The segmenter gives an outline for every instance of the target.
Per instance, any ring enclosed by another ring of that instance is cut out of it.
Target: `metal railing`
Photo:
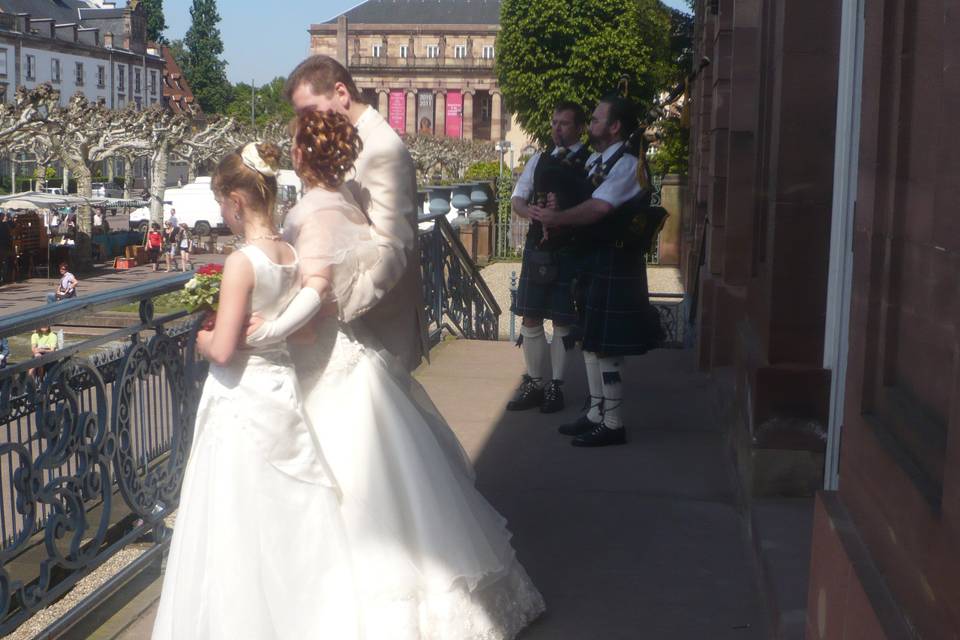
[[[421,230],[419,235],[424,300],[428,334],[432,345],[440,341],[444,329],[465,338],[487,340],[498,340],[500,307],[480,274],[479,270],[460,241],[458,234],[442,214],[422,216],[419,223],[430,223],[430,230]]]
[[[195,355],[196,322],[185,311],[155,318],[152,299],[181,288],[191,275],[184,275],[38,308],[0,321],[0,335],[10,336],[129,303],[140,303],[133,326],[106,333],[0,371],[0,635],[8,633],[39,610],[57,600],[77,582],[130,543],[151,534],[154,545],[136,562],[149,563],[167,545],[169,537],[162,519],[176,508],[183,471],[191,444],[194,418],[206,366]]]
[[[490,70],[494,68],[495,62],[493,58],[471,57],[457,58],[453,56],[437,57],[433,58],[425,57],[411,57],[404,58],[397,56],[351,56],[349,63],[351,69],[365,68],[388,69],[419,69],[470,70],[475,69]]]

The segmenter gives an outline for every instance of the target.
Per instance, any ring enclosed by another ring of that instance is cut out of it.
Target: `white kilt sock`
[[[527,373],[537,386],[542,386],[544,372],[549,370],[549,365],[546,361],[549,357],[549,348],[546,340],[543,325],[531,327],[522,325],[519,332],[523,338],[522,349],[527,369]]]
[[[599,361],[595,353],[584,351],[583,354],[585,364],[588,386],[590,397],[590,405],[587,415],[587,419],[594,423],[600,423],[602,420],[601,405],[603,400],[603,391],[601,371]]]
[[[570,327],[566,326],[553,326],[553,336],[550,345],[550,356],[552,367],[552,376],[554,380],[563,381],[567,352],[563,339],[571,333]]]
[[[603,415],[603,424],[610,429],[618,429],[623,427],[621,416],[622,388],[621,370],[623,365],[624,357],[603,357],[598,359],[602,382],[604,404]]]

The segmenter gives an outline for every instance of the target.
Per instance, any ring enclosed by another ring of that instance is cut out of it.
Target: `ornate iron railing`
[[[498,340],[500,308],[455,231],[443,215],[428,215],[420,218],[421,227],[429,225],[429,229],[420,231],[420,248],[424,301],[426,312],[427,329],[432,345],[440,341],[444,329],[465,338],[487,340]]]
[[[0,320],[0,336],[12,336],[126,303],[139,302],[139,315],[132,326],[95,337],[0,371],[0,635],[6,634],[42,608],[58,599],[80,580],[128,544],[149,535],[155,544],[137,561],[146,564],[159,554],[170,538],[162,519],[176,507],[184,467],[192,440],[193,423],[205,366],[195,355],[196,322],[184,312],[155,317],[152,298],[181,288],[190,276],[185,274],[146,284],[51,305]]]

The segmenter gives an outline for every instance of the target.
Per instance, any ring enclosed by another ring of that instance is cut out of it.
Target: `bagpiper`
[[[557,226],[574,226],[578,245],[583,255],[577,277],[578,322],[590,396],[587,411],[572,423],[559,427],[561,434],[571,435],[573,446],[590,447],[622,444],[627,441],[621,415],[622,391],[622,367],[625,356],[643,354],[659,345],[664,337],[658,314],[649,301],[645,256],[658,221],[649,219],[657,210],[649,210],[650,191],[641,187],[637,180],[638,158],[624,145],[637,123],[632,104],[623,97],[611,96],[601,100],[592,115],[588,128],[589,140],[595,151],[587,161],[587,173],[594,186],[591,198],[565,211],[536,206],[530,207],[529,216],[544,225],[548,233]]]
[[[564,409],[563,383],[567,350],[573,347],[572,326],[577,322],[577,312],[573,301],[572,286],[577,269],[577,256],[573,238],[560,230],[545,235],[542,224],[535,220],[530,225],[525,242],[519,283],[512,311],[522,318],[519,342],[522,349],[527,371],[515,396],[507,405],[507,410],[524,410],[538,407],[542,413],[552,413]],[[554,146],[550,151],[536,154],[528,161],[512,195],[512,209],[519,217],[529,218],[530,205],[547,206],[548,193],[551,207],[571,208],[587,199],[592,189],[586,177],[585,164],[591,152],[581,141],[585,126],[585,112],[581,106],[572,102],[559,102],[554,110],[551,122],[551,133]],[[551,343],[547,342],[544,326],[544,319],[552,320],[553,332]]]

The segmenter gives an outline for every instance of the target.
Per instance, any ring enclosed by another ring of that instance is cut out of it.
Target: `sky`
[[[254,82],[259,86],[278,76],[286,76],[309,52],[309,37],[307,30],[310,24],[324,22],[359,4],[362,0],[252,0],[219,0],[217,4],[222,20],[219,24],[225,47],[224,58],[228,61],[227,74],[231,82]],[[190,25],[189,10],[192,0],[164,0],[163,7],[168,28],[166,32],[168,39],[182,39]],[[685,0],[664,0],[666,5],[688,11]]]

